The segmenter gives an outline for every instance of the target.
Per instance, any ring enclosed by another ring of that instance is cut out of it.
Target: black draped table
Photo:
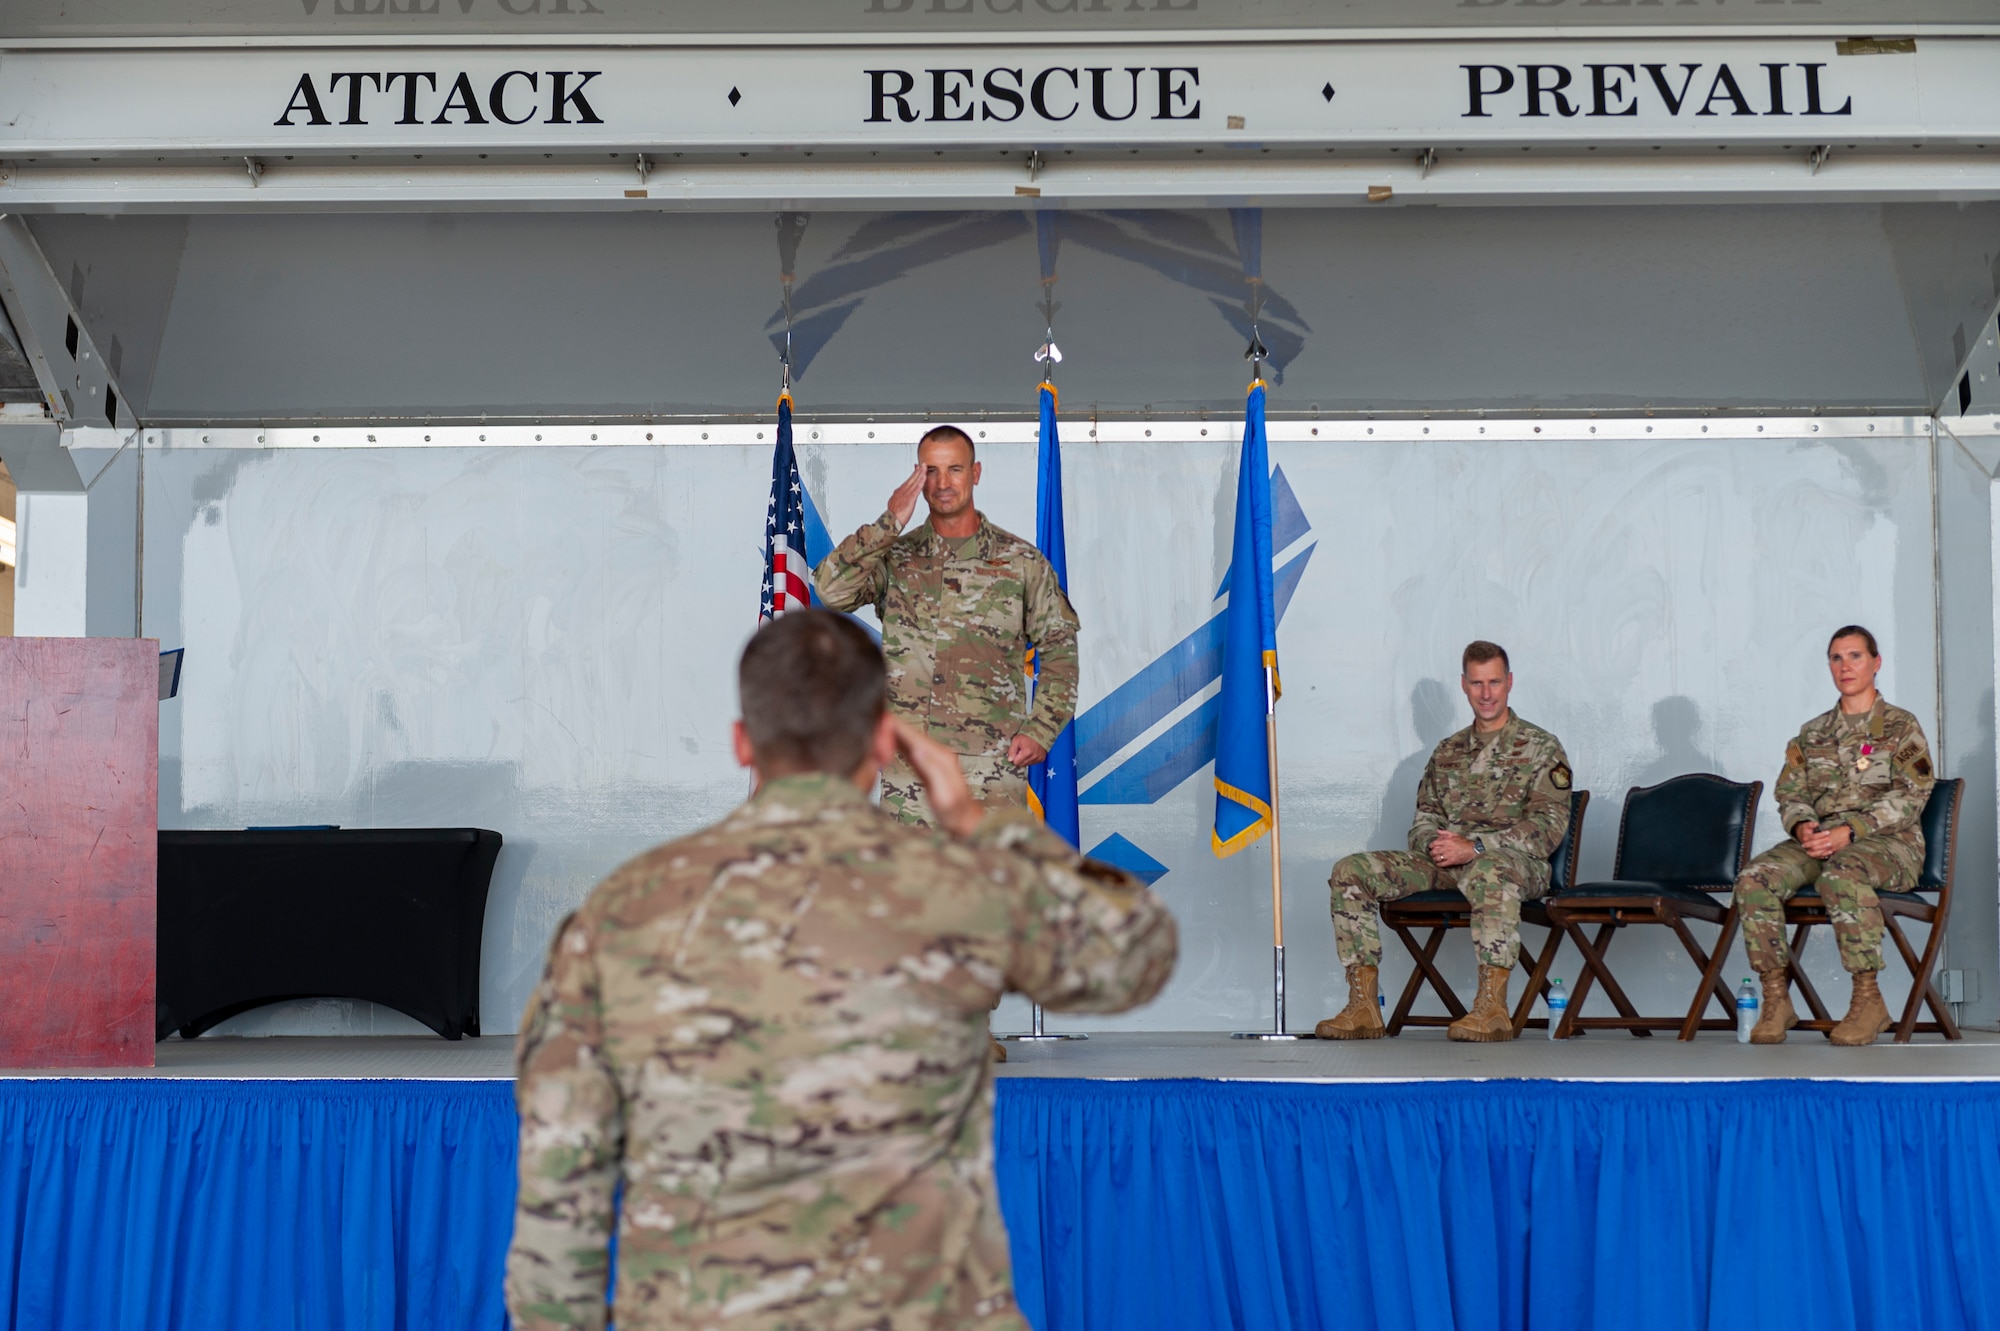
[[[478,998],[483,919],[488,888],[502,838],[491,829],[169,831],[159,832],[157,1038],[177,1030],[190,1039],[240,1011],[283,1000],[322,997],[362,999],[401,1011],[449,1040],[479,1033]]]

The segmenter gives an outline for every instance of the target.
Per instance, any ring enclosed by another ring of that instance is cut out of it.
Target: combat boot
[[[1842,1046],[1862,1046],[1872,1044],[1879,1035],[1890,1028],[1892,1020],[1879,991],[1876,972],[1860,972],[1852,974],[1852,993],[1848,1014],[1828,1033],[1832,1044]]]
[[[1332,1040],[1384,1038],[1386,1032],[1380,1014],[1378,991],[1378,970],[1377,966],[1356,964],[1348,966],[1346,972],[1349,988],[1349,998],[1346,1007],[1333,1017],[1320,1021],[1315,1028],[1316,1038]]]
[[[992,1061],[996,1063],[1006,1063],[1008,1055],[1005,1045],[996,1039],[990,1039]]]
[[[1488,966],[1481,964],[1478,989],[1473,1010],[1449,1026],[1447,1034],[1450,1039],[1456,1041],[1500,1042],[1512,1040],[1515,1035],[1512,1019],[1507,1007],[1507,990],[1512,968]]]
[[[1789,1030],[1797,1025],[1797,1017],[1790,1000],[1790,971],[1783,967],[1760,973],[1762,992],[1760,1018],[1751,1031],[1750,1043],[1766,1045],[1783,1043]]]

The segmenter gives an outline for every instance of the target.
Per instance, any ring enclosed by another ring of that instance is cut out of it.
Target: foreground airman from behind
[[[1125,873],[1081,857],[1023,810],[983,811],[952,752],[886,714],[884,658],[859,625],[826,611],[794,611],[760,628],[742,655],[736,753],[759,777],[755,795],[716,826],[644,854],[613,873],[558,930],[519,1036],[517,1098],[521,1122],[518,1210],[507,1272],[507,1304],[516,1331],[606,1326],[610,1239],[617,1226],[617,1286],[610,1310],[620,1331],[723,1326],[735,1331],[1019,1331],[990,1144],[994,1076],[987,1050],[987,1013],[999,992],[1016,989],[1053,1010],[1112,1012],[1149,1000],[1166,982],[1177,954],[1176,926],[1161,901]],[[899,756],[924,785],[935,828],[908,826],[869,802],[880,768]]]
[[[1338,955],[1346,969],[1350,997],[1344,1010],[1315,1027],[1321,1039],[1369,1039],[1385,1035],[1378,1004],[1380,949],[1377,904],[1436,888],[1457,888],[1471,902],[1473,943],[1481,971],[1473,1009],[1447,1029],[1452,1040],[1505,1041],[1515,1035],[1507,1002],[1508,981],[1518,955],[1521,902],[1545,895],[1551,880],[1549,860],[1568,830],[1572,774],[1557,737],[1517,717],[1507,705],[1514,677],[1504,648],[1477,640],[1463,652],[1461,685],[1474,713],[1473,725],[1443,740],[1432,754],[1420,784],[1408,852],[1362,852],[1339,860],[1329,881]]]
[[[1760,1018],[1752,1033],[1751,1043],[1780,1044],[1797,1019],[1790,1000],[1790,955],[1784,932],[1784,903],[1808,885],[1817,884],[1853,985],[1848,1013],[1828,1036],[1837,1045],[1867,1045],[1892,1024],[1876,979],[1884,964],[1878,891],[1911,891],[1926,853],[1920,820],[1935,780],[1927,741],[1916,716],[1887,702],[1874,687],[1882,661],[1873,633],[1853,624],[1836,631],[1828,646],[1828,665],[1839,699],[1835,707],[1806,723],[1790,745],[1775,791],[1781,819],[1790,838],[1756,856],[1734,888],[1748,959],[1763,981]]]

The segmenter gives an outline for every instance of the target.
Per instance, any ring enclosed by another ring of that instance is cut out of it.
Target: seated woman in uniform
[[[1784,901],[1816,882],[1853,984],[1849,1012],[1829,1034],[1835,1045],[1867,1045],[1892,1024],[1876,980],[1883,965],[1883,923],[1877,892],[1912,890],[1924,859],[1920,820],[1935,779],[1924,733],[1916,717],[1882,699],[1874,684],[1882,662],[1875,637],[1868,629],[1853,624],[1835,631],[1828,648],[1829,669],[1840,699],[1834,708],[1808,722],[1787,748],[1786,762],[1775,791],[1783,824],[1791,838],[1756,856],[1734,887],[1748,957],[1762,980],[1761,1016],[1750,1037],[1754,1044],[1780,1044],[1798,1020],[1790,1001],[1789,954],[1784,933]]]

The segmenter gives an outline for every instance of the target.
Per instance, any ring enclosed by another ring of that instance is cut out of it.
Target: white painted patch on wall
[[[13,571],[16,592],[14,633],[18,636],[68,637],[85,635],[88,552],[88,496],[84,494],[22,493],[17,496],[17,563]]]

